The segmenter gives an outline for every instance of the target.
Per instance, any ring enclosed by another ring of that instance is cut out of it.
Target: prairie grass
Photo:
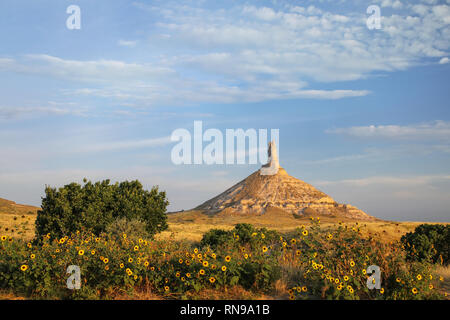
[[[294,230],[302,225],[309,226],[312,221],[307,217],[301,218],[297,218],[280,210],[277,209],[273,210],[269,210],[266,214],[257,216],[221,215],[208,215],[198,211],[187,211],[168,214],[168,219],[169,229],[159,234],[157,239],[167,239],[171,238],[177,240],[181,239],[193,241],[200,241],[204,233],[212,229],[216,229],[231,230],[237,223],[248,223],[260,228],[264,227],[278,231],[282,233],[287,233]],[[389,242],[398,240],[405,234],[412,231],[423,222],[399,222],[378,220],[376,221],[360,221],[360,225],[363,226],[362,231],[364,235],[373,235],[385,242]],[[336,218],[338,217],[320,216],[323,229],[330,228],[339,221],[342,221],[343,225],[350,225],[355,223],[355,220]]]
[[[442,291],[443,292],[448,294],[447,299],[449,299],[450,301],[450,265],[446,266],[438,266],[436,270],[436,272],[439,276],[443,277],[444,280],[441,287]]]
[[[261,216],[211,215],[204,214],[199,211],[191,211],[172,213],[168,214],[168,230],[164,231],[157,235],[157,239],[164,240],[185,240],[189,242],[196,242],[200,241],[204,233],[212,229],[216,229],[231,230],[237,223],[249,223],[259,228],[263,227],[272,229],[283,233],[287,233],[294,230],[302,225],[308,226],[311,222],[309,218],[296,218],[279,210],[272,210]],[[364,235],[373,235],[385,242],[389,242],[398,240],[405,234],[412,231],[423,222],[399,222],[378,220],[369,222],[361,221],[362,231]],[[31,240],[34,236],[34,225],[37,214],[22,214],[0,213],[0,233],[5,234],[26,240]],[[332,217],[322,216],[321,219],[323,228],[331,227],[339,221],[349,225],[353,224],[356,220],[343,219]],[[20,233],[18,233],[23,227],[27,228]],[[24,227],[24,223],[29,223]]]

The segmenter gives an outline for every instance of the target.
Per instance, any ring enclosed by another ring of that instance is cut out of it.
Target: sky
[[[139,179],[147,189],[155,185],[167,192],[171,211],[192,208],[225,190],[260,168],[260,164],[175,165],[171,160],[171,151],[175,144],[170,138],[173,131],[180,128],[193,132],[194,121],[202,121],[204,129],[279,129],[279,162],[290,175],[312,184],[341,203],[349,203],[378,218],[402,221],[450,221],[450,0],[399,0],[211,1],[39,0],[5,0],[0,2],[0,197],[39,206],[46,186],[60,187],[73,181],[110,179],[116,181]],[[380,29],[369,29],[367,7],[375,4],[381,9]],[[69,29],[66,22],[72,15],[65,10],[73,4],[80,8],[80,29]]]

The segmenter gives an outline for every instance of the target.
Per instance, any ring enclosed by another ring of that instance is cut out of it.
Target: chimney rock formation
[[[220,213],[227,208],[226,212],[233,212],[233,214],[242,215],[250,214],[255,215],[259,215],[263,214],[270,208],[277,208],[282,210],[289,214],[293,214],[301,216],[313,212],[322,215],[326,215],[356,219],[361,220],[374,220],[376,219],[356,207],[346,204],[340,204],[326,194],[320,191],[311,185],[305,182],[290,176],[284,169],[279,166],[277,150],[274,142],[270,142],[269,145],[268,155],[269,161],[257,171],[219,195],[209,200],[194,209],[210,214]]]

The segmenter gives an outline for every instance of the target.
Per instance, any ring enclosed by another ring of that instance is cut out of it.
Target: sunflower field
[[[280,298],[293,299],[440,299],[445,297],[438,289],[443,279],[434,273],[435,264],[425,261],[411,261],[406,258],[406,252],[400,242],[383,243],[373,237],[363,236],[357,223],[352,226],[337,224],[333,227],[321,228],[320,219],[312,218],[312,223],[307,227],[303,226],[289,234],[281,234],[275,231],[255,228],[250,225],[237,225],[232,231],[214,232],[204,236],[204,241],[197,243],[170,240],[160,241],[133,237],[125,233],[120,237],[99,236],[81,231],[59,238],[52,238],[50,233],[32,243],[4,235],[0,237],[0,289],[13,292],[17,295],[34,299],[111,299],[117,296],[148,288],[164,299],[176,299],[191,298],[206,290],[227,291],[237,286],[253,292],[270,294],[277,291]],[[367,285],[367,268],[372,265],[380,266],[381,285],[379,289],[369,289]],[[81,286],[79,290],[68,289],[67,281],[70,275],[66,271],[72,264],[80,267]]]

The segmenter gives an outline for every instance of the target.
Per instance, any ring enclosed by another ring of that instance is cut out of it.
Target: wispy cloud
[[[0,59],[0,71],[12,71],[27,74],[35,74],[43,76],[48,76],[71,81],[77,81],[93,83],[103,83],[112,84],[129,81],[132,79],[144,79],[156,81],[157,79],[175,72],[169,68],[158,65],[148,64],[129,63],[115,60],[71,60],[49,55],[41,54],[27,54],[20,58],[12,59]]]
[[[398,139],[415,139],[428,140],[432,139],[437,140],[443,140],[450,141],[450,122],[438,120],[430,123],[407,125],[379,125],[359,126],[344,128],[338,128],[326,130],[326,133],[346,135],[361,138],[375,138]]]
[[[355,179],[348,179],[332,181],[317,181],[314,183],[320,186],[337,185],[346,185],[358,187],[362,186],[375,185],[403,186],[407,187],[416,186],[420,186],[429,185],[441,181],[450,181],[450,175],[419,175],[417,176],[377,176]]]
[[[150,147],[162,146],[171,144],[170,136],[166,137],[163,137],[147,139],[121,141],[103,142],[105,143],[93,144],[83,146],[76,150],[72,150],[75,152],[92,152],[115,151],[129,149],[147,148]]]
[[[5,119],[20,118],[32,116],[49,115],[69,115],[86,116],[86,108],[72,107],[60,107],[56,106],[52,103],[49,103],[49,106],[41,107],[6,107],[0,106],[0,120]]]
[[[398,175],[372,176],[353,179],[347,179],[331,181],[316,181],[312,183],[319,187],[338,201],[355,205],[367,212],[375,215],[380,218],[415,221],[449,221],[450,217],[448,211],[450,204],[450,199],[448,192],[450,185],[450,174],[432,175]]]
[[[424,3],[419,6],[405,5],[400,0],[379,0],[382,6],[401,10],[401,14],[383,15],[383,28],[378,32],[369,31],[366,26],[366,11],[356,12],[349,9],[344,13],[336,14],[324,6],[320,8],[312,5],[302,7],[284,3],[269,8],[261,5],[233,5],[226,8],[215,9],[209,6],[201,6],[192,1],[155,3],[151,5],[135,1],[133,6],[159,17],[154,23],[152,32],[146,35],[155,50],[152,62],[147,63],[109,59],[78,60],[43,54],[31,54],[20,57],[0,57],[0,72],[5,71],[53,77],[74,83],[81,83],[82,87],[66,89],[74,95],[82,94],[144,106],[214,103],[254,102],[287,99],[339,99],[364,96],[370,93],[369,89],[353,89],[350,81],[367,78],[372,75],[406,69],[422,63],[427,59],[434,59],[442,64],[446,62],[450,45],[449,6],[444,4]],[[118,39],[118,46],[134,47],[144,39]],[[345,82],[345,88],[326,88],[327,83]]]
[[[118,43],[119,46],[130,47],[135,47],[137,45],[138,41],[134,40],[119,40]]]

